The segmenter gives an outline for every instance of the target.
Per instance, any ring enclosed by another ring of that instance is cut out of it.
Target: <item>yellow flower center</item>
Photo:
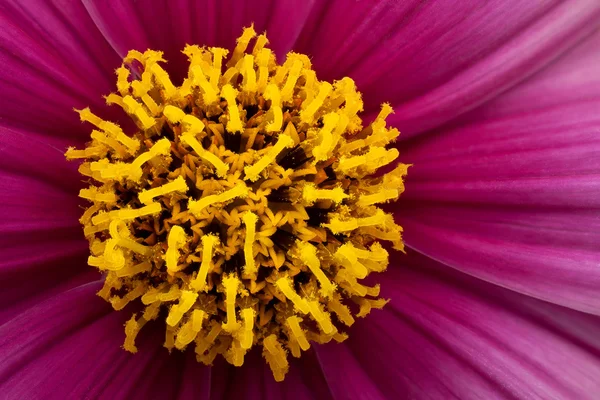
[[[80,219],[90,244],[89,264],[105,273],[105,283],[99,294],[118,311],[134,301],[146,308],[126,322],[124,349],[136,353],[135,336],[149,320],[166,320],[166,348],[183,350],[193,344],[199,361],[210,365],[219,353],[233,365],[242,366],[246,352],[259,345],[278,382],[289,369],[287,355],[298,357],[314,342],[343,341],[347,336],[342,329],[387,302],[379,297],[379,286],[369,287],[359,282],[371,273],[385,271],[389,256],[378,240],[390,241],[396,249],[402,250],[401,228],[376,205],[399,198],[407,166],[401,164],[387,174],[377,174],[378,169],[396,161],[398,150],[385,148],[400,132],[386,127],[385,118],[393,111],[386,103],[373,123],[364,129],[358,114],[364,106],[353,81],[347,77],[333,83],[319,81],[307,56],[290,52],[285,62],[279,66],[264,34],[257,37],[252,27],[245,29],[229,59],[227,49],[187,46],[183,52],[189,57],[189,73],[180,86],[175,86],[164,69],[161,51],[129,52],[117,74],[117,92],[106,97],[108,103],[122,107],[140,129],[130,136],[116,124],[103,120],[87,109],[78,111],[81,119],[95,126],[85,150],[68,149],[67,159],[84,159],[79,171],[96,182],[79,194],[92,203]],[[251,52],[248,45],[256,36]]]

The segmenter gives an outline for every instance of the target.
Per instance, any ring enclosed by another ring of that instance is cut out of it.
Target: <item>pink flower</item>
[[[13,0],[0,3],[0,256],[0,397],[11,399],[122,398],[289,398],[308,399],[487,398],[594,399],[600,397],[600,21],[599,0],[527,1],[305,1],[71,1]],[[254,22],[257,31],[266,31],[279,58],[291,49],[310,55],[320,79],[333,80],[350,75],[364,95],[366,120],[375,118],[381,102],[389,101],[396,111],[387,122],[401,130],[400,160],[412,164],[401,201],[388,207],[402,226],[408,255],[394,255],[388,270],[380,278],[383,296],[393,300],[383,309],[356,323],[345,343],[316,346],[292,364],[285,382],[275,383],[258,352],[250,353],[242,369],[219,361],[211,368],[198,364],[190,352],[169,355],[160,345],[163,333],[140,335],[136,356],[122,350],[124,323],[131,314],[115,312],[95,294],[102,285],[101,275],[85,264],[88,251],[78,222],[81,179],[74,164],[65,162],[63,153],[70,144],[82,147],[89,137],[89,127],[81,124],[72,109],[90,106],[108,119],[121,119],[118,108],[106,106],[101,96],[114,91],[115,70],[128,50],[164,49],[170,74],[181,79],[187,67],[181,50],[186,43],[232,48],[242,28]]]

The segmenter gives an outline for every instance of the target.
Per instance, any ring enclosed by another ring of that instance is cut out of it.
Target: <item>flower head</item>
[[[291,52],[279,66],[264,34],[257,37],[252,50],[248,47],[257,34],[252,27],[245,29],[229,59],[225,49],[188,46],[183,51],[189,58],[188,76],[176,87],[163,67],[161,51],[130,51],[117,72],[118,94],[112,93],[105,100],[121,107],[135,122],[139,130],[131,138],[117,124],[100,119],[87,108],[79,111],[80,119],[95,126],[85,150],[68,149],[67,159],[85,159],[78,171],[95,182],[78,194],[92,203],[80,219],[92,253],[87,262],[107,274],[100,295],[119,311],[132,302],[140,302],[146,307],[140,315],[135,314],[125,325],[125,349],[136,353],[135,338],[147,322],[158,318],[161,310],[167,310],[165,348],[183,350],[194,341],[198,361],[210,365],[219,353],[232,365],[242,366],[246,352],[258,343],[277,381],[283,379],[288,369],[287,351],[296,357],[310,348],[310,342],[344,341],[347,337],[340,328],[355,323],[347,301],[357,304],[356,316],[365,317],[372,308],[382,308],[387,301],[379,297],[379,286],[368,287],[359,282],[371,273],[385,271],[389,255],[379,242],[385,239],[402,251],[401,228],[378,205],[399,198],[407,165],[400,165],[390,172],[375,175],[378,170],[395,162],[399,150],[385,148],[399,136],[399,130],[386,128],[385,119],[393,110],[385,103],[378,117],[364,130],[358,113],[364,106],[353,81],[347,77],[332,83],[318,80],[307,56]]]

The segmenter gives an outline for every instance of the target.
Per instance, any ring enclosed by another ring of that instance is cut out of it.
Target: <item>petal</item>
[[[596,398],[600,387],[597,377],[600,372],[599,341],[600,322],[598,318],[532,299],[450,270],[419,255],[397,258],[386,274],[382,285],[383,295],[393,299],[383,311],[375,311],[351,330],[349,339],[345,344],[319,347],[319,355],[334,393],[342,399],[349,393],[361,398],[440,398],[591,399]],[[355,371],[342,372],[348,360],[356,367]],[[365,386],[355,383],[357,379],[370,382]]]
[[[408,245],[447,265],[489,281],[542,299],[591,313],[600,313],[600,301],[597,295],[600,285],[599,219],[600,179],[600,113],[600,76],[593,67],[599,62],[600,34],[597,34],[562,60],[491,104],[468,115],[446,129],[411,143],[403,152],[403,161],[414,163],[410,171],[400,219],[405,229],[405,239]]]
[[[36,1],[4,1],[0,7],[0,24],[4,27],[0,32],[0,63],[3,67],[0,82],[0,115],[3,124],[24,127],[57,136],[74,138],[85,132],[72,108],[82,108],[89,105],[99,112],[106,112],[108,117],[116,114],[107,111],[101,95],[109,93],[114,87],[114,70],[120,63],[119,57],[102,36],[80,2]]]
[[[178,80],[182,79],[187,69],[187,60],[181,52],[186,44],[193,44],[224,47],[231,50],[235,45],[235,39],[240,36],[243,27],[249,26],[253,23],[257,32],[267,31],[271,43],[271,47],[280,56],[286,53],[295,41],[312,6],[313,1],[297,2],[292,6],[293,12],[281,2],[272,0],[248,1],[208,1],[202,8],[194,1],[186,0],[168,1],[164,0],[145,4],[132,0],[113,5],[100,0],[85,0],[85,5],[91,17],[113,47],[123,56],[129,50],[134,49],[142,51],[148,48],[165,51],[165,59],[169,60],[168,71]]]
[[[3,305],[0,315],[0,321],[5,321],[31,306],[58,293],[98,278],[98,274],[86,265],[87,245],[82,235],[78,220],[81,211],[77,194],[79,179],[75,166],[66,162],[62,153],[55,145],[57,141],[46,142],[26,132],[0,127],[0,178],[3,184],[0,194],[0,251],[2,255],[0,262],[0,301]]]
[[[471,109],[496,96],[545,65],[595,29],[600,21],[600,5],[596,0],[544,1],[513,0],[509,1],[445,1],[425,2],[415,1],[386,1],[377,3],[359,2],[350,7],[343,1],[325,2],[311,14],[295,49],[310,54],[321,78],[338,79],[346,75],[355,79],[359,89],[363,92],[367,111],[377,110],[380,103],[389,101],[397,112],[389,118],[389,122],[398,127],[406,138],[441,124]]]

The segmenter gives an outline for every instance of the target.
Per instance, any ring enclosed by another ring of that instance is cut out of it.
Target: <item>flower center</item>
[[[283,380],[288,368],[287,354],[297,357],[314,342],[342,341],[348,336],[340,330],[388,302],[379,297],[379,286],[369,287],[359,282],[369,274],[387,269],[388,253],[378,241],[385,240],[402,251],[401,228],[376,205],[399,198],[407,165],[399,165],[389,173],[377,174],[378,169],[395,161],[399,151],[385,147],[399,135],[398,130],[386,128],[385,118],[393,111],[385,104],[376,120],[365,129],[357,114],[363,107],[361,96],[349,77],[330,83],[318,80],[307,56],[290,52],[285,62],[279,66],[264,34],[257,37],[253,27],[245,29],[228,61],[226,49],[188,46],[183,51],[189,58],[189,74],[180,86],[175,86],[162,66],[161,51],[129,52],[117,74],[118,93],[107,96],[107,102],[122,107],[140,129],[130,137],[118,125],[103,120],[87,109],[78,111],[81,119],[95,126],[85,150],[68,149],[67,159],[85,159],[78,171],[97,182],[78,194],[92,203],[80,219],[90,244],[89,264],[105,272],[106,279],[99,295],[119,310],[134,302],[140,310],[126,323],[124,349],[134,353],[137,333],[150,320],[166,320],[166,348],[182,350],[194,343],[197,360],[210,365],[219,353],[231,364],[241,366],[248,350],[259,345],[277,381]],[[252,52],[247,46],[256,37]]]

